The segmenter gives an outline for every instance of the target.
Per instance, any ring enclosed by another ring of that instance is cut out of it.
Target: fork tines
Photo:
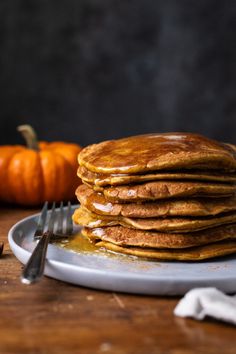
[[[71,211],[71,202],[69,201],[67,205],[63,206],[63,202],[61,202],[58,209],[56,209],[56,204],[54,201],[50,210],[48,206],[49,202],[45,202],[39,217],[36,230],[34,235],[34,239],[39,239],[45,233],[50,233],[53,238],[70,236],[73,231],[73,224],[71,216],[72,212]]]

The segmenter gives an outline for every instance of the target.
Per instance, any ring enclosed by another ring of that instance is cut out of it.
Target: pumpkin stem
[[[17,130],[21,133],[24,138],[26,142],[27,147],[30,149],[37,151],[39,150],[39,148],[37,136],[35,130],[29,125],[21,125],[17,127]]]

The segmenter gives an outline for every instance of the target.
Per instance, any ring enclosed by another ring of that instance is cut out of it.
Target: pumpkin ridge
[[[43,177],[44,193],[43,191],[44,200],[46,200],[49,202],[56,201],[57,198],[55,197],[56,189],[56,178],[55,171],[54,158],[52,152],[49,150],[45,149],[40,151],[41,164]]]
[[[62,156],[67,162],[68,163],[68,167],[66,168],[70,168],[71,172],[70,182],[70,186],[68,186],[66,194],[67,195],[67,199],[72,200],[76,199],[75,198],[75,191],[78,186],[82,183],[81,179],[77,176],[77,165],[75,168],[75,162],[77,162],[77,157],[79,153],[81,150],[81,148],[75,144],[71,143],[67,144],[60,142],[52,142],[50,148],[55,152]]]
[[[4,146],[0,147],[0,200],[2,200],[6,202],[11,202],[15,201],[15,197],[9,184],[9,166],[15,154],[19,152],[24,150],[24,147],[18,146],[13,146],[7,145],[9,146]]]
[[[33,150],[25,149],[25,150],[14,155],[14,156],[9,167],[9,174],[10,188],[13,190],[15,202],[22,205],[36,205],[40,203],[40,182],[38,166],[38,161],[39,157],[37,152]]]
[[[39,165],[41,180],[41,192],[40,203],[42,203],[48,200],[45,199],[45,182],[44,178],[42,162],[41,149],[40,149],[38,153],[39,157]]]

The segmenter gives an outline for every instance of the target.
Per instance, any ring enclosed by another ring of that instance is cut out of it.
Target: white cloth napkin
[[[182,317],[192,317],[198,320],[203,320],[207,316],[223,321],[231,323],[236,325],[236,296],[230,296],[226,295],[217,289],[212,287],[206,288],[196,288],[191,290],[181,299],[177,305],[174,310],[174,315]]]

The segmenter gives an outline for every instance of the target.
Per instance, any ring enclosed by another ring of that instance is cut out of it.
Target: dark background
[[[46,140],[70,140],[85,145],[102,140],[142,133],[172,131],[192,131],[201,133],[220,140],[236,143],[236,1],[198,0],[57,0],[0,0],[0,144],[20,143],[22,141],[15,129],[18,124],[29,123],[35,127],[40,138]]]

